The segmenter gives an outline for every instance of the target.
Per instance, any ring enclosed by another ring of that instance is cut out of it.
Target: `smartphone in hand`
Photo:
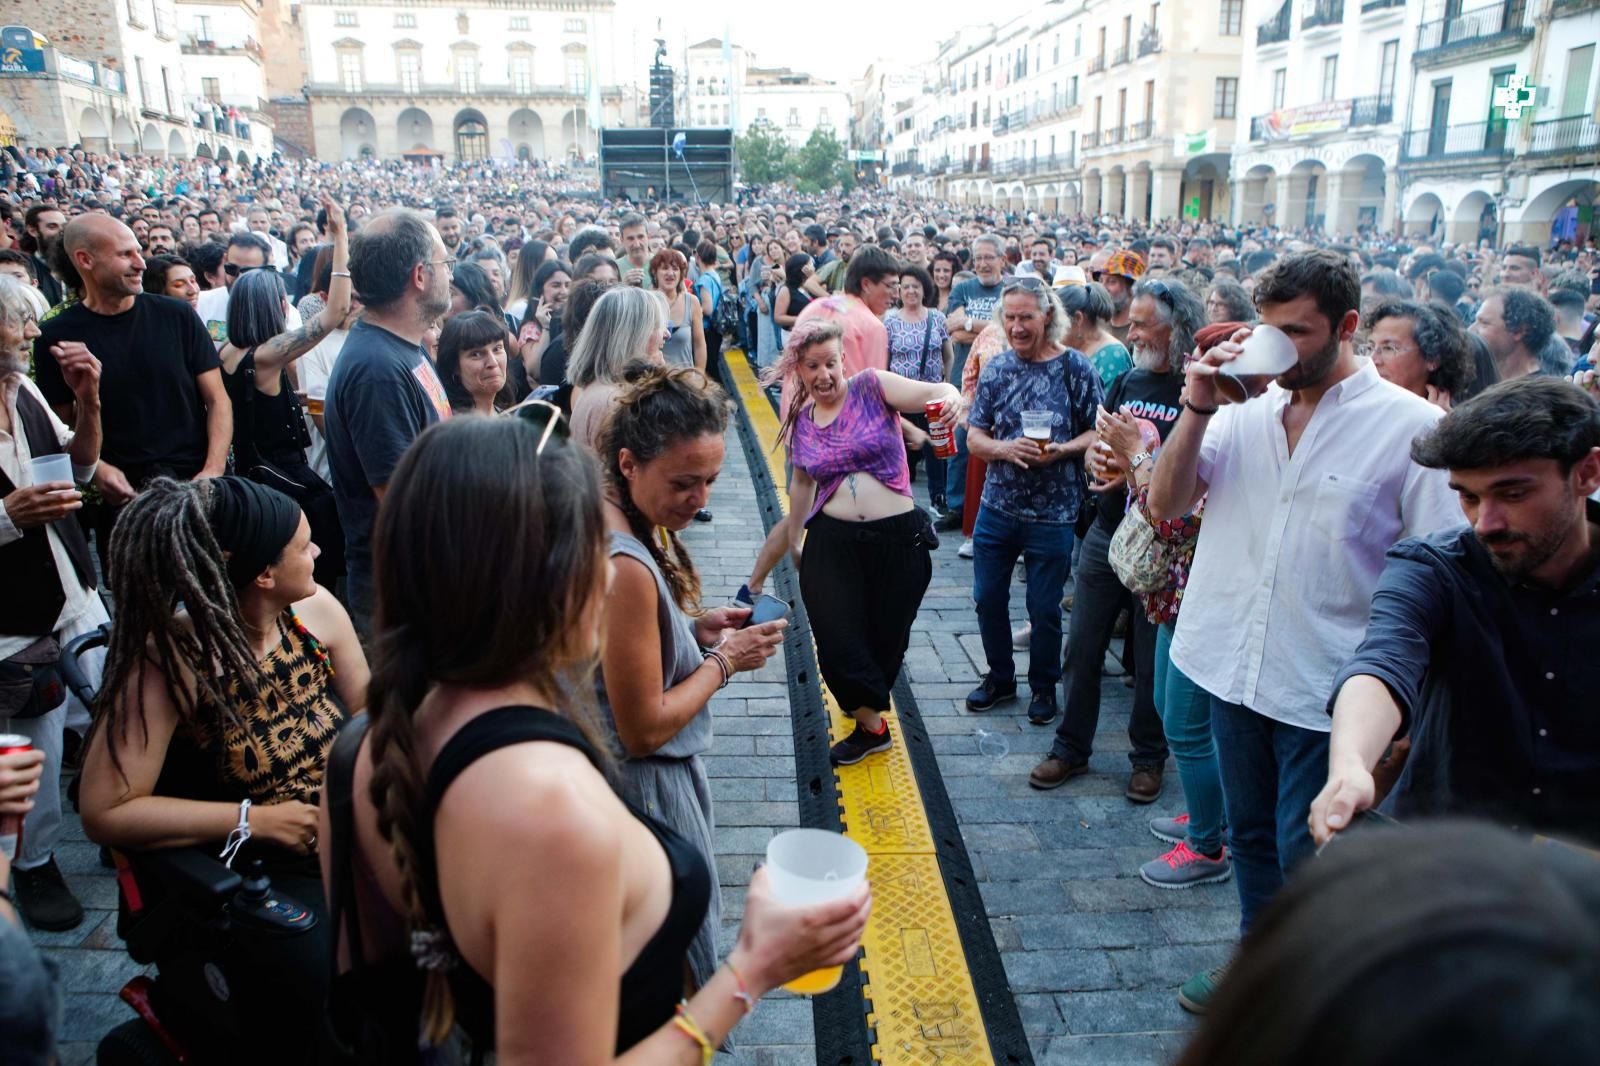
[[[767,594],[762,594],[756,600],[749,617],[740,628],[752,626],[787,618],[792,614],[792,605],[783,599]]]

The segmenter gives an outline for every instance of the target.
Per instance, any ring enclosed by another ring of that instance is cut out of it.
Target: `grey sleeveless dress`
[[[716,884],[711,792],[700,755],[710,749],[713,733],[709,704],[653,754],[639,758],[624,758],[618,763],[619,792],[642,811],[663,822],[701,849],[713,874],[713,889],[705,921],[690,948],[689,963],[696,986],[703,986],[718,969],[717,934],[720,927],[720,887]],[[676,604],[647,547],[628,534],[610,532],[608,555],[627,555],[649,568],[657,588],[663,681],[667,689],[681,682],[702,665],[703,659],[692,619]],[[615,739],[616,728],[602,673],[596,672],[595,689],[603,720]]]
[[[662,346],[661,353],[664,360],[670,366],[694,366],[692,309],[688,302],[697,298],[691,293],[684,297],[681,307],[684,317],[680,323],[672,319],[670,305],[667,312],[669,336]]]

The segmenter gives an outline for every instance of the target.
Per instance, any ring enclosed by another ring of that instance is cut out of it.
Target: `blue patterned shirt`
[[[984,365],[969,418],[970,427],[982,430],[999,442],[1022,436],[1022,411],[1049,410],[1055,413],[1052,440],[1061,444],[1094,427],[1096,408],[1104,399],[1100,378],[1086,358],[1074,349],[1067,349],[1062,356],[1038,363],[1023,362],[1012,349],[1001,353]],[[1084,490],[1081,460],[1073,459],[1025,470],[1007,462],[988,464],[981,504],[1020,521],[1064,525],[1076,522]]]

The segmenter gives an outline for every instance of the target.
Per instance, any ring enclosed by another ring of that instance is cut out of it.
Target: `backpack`
[[[724,337],[732,337],[738,334],[740,317],[737,299],[728,299],[728,293],[720,278],[713,270],[702,274],[702,280],[709,276],[712,280],[715,287],[714,304],[710,318],[712,328]]]

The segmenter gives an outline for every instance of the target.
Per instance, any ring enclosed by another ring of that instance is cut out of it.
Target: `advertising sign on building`
[[[1353,102],[1350,98],[1321,102],[1294,108],[1279,109],[1262,116],[1259,129],[1264,140],[1275,140],[1344,130],[1350,126]]]

